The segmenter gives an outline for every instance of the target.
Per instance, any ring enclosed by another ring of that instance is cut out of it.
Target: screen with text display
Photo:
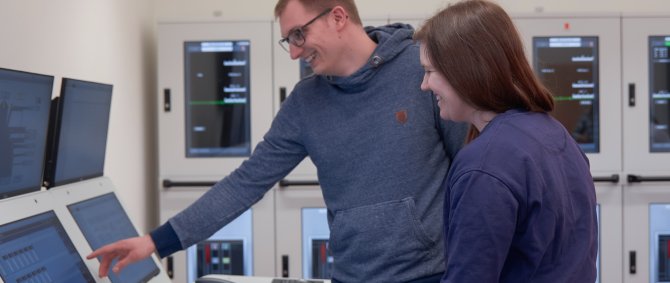
[[[71,283],[91,283],[95,281],[74,246],[54,212],[51,211],[0,226],[0,277],[6,282],[48,282]]]
[[[585,153],[596,153],[600,152],[599,88],[598,37],[533,37],[533,58],[535,71],[540,79],[553,95],[555,103],[554,109],[550,114],[563,124],[567,130],[577,142]],[[615,100],[620,98],[616,95]]]
[[[93,251],[107,244],[131,237],[137,237],[138,234],[121,204],[113,192],[73,204],[67,206],[69,210],[90,246]],[[129,265],[117,274],[112,272],[110,265],[109,276],[110,280],[114,283],[132,283],[147,282],[159,273],[159,269],[154,262],[151,257]],[[112,266],[117,262],[115,261]]]
[[[247,156],[251,155],[250,116],[250,42],[246,40],[235,41],[185,42],[185,69],[186,157],[224,157]]]
[[[0,199],[26,193],[40,190],[42,182],[42,175],[45,156],[45,149],[53,84],[53,77],[5,69],[0,69]]]

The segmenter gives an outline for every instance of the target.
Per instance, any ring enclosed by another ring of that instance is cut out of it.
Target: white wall
[[[245,19],[273,19],[273,11],[276,0],[253,0],[249,1],[235,0],[157,0],[156,15],[159,19],[167,18],[210,19],[234,20]],[[657,12],[670,12],[670,6],[667,0],[642,0],[636,1],[624,0],[498,0],[496,1],[510,13],[521,13],[541,11],[553,13],[574,12],[632,12],[636,13]],[[457,2],[453,0],[413,0],[408,1],[370,0],[356,0],[361,17],[371,19],[384,19],[390,16],[396,17],[428,17],[447,4]]]
[[[153,132],[154,116],[152,112],[155,75],[154,17],[153,2],[132,0],[99,0],[95,1],[77,0],[24,0],[18,1],[0,0],[0,67],[46,74],[55,76],[54,95],[58,95],[60,88],[60,78],[65,77],[114,84],[105,173],[116,185],[119,197],[126,207],[130,216],[140,229],[145,230],[153,217],[147,212],[156,210],[151,208],[154,198],[148,195],[155,192]]]

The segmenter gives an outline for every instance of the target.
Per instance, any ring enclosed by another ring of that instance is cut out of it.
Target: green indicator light
[[[670,41],[665,41],[665,45],[666,47],[670,47]]]
[[[222,105],[227,104],[223,101],[219,101],[221,100],[217,101],[192,101],[191,100],[190,105]]]
[[[574,99],[570,96],[555,96],[554,99],[556,101],[570,101]]]

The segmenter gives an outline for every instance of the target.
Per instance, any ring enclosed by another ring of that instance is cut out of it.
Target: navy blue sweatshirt
[[[595,190],[587,158],[573,139],[560,123],[546,114],[510,110],[495,117],[484,129],[480,136],[462,149],[455,159],[449,174],[444,214],[446,235],[446,271],[442,283],[481,282],[564,282],[568,283],[584,282],[593,283],[596,278],[597,227]]]

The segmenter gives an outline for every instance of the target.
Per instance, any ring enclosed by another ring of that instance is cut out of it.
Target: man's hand
[[[131,238],[118,241],[104,246],[93,252],[87,256],[89,260],[100,256],[99,278],[107,276],[110,266],[114,260],[119,259],[112,268],[113,273],[118,273],[129,264],[139,261],[148,257],[156,250],[154,242],[149,235],[139,237]]]

